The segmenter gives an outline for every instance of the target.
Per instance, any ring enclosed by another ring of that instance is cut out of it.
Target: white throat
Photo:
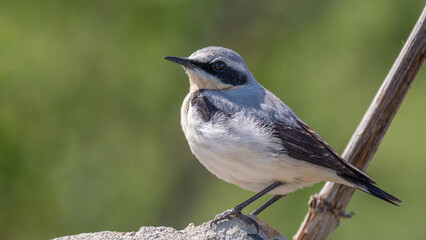
[[[190,88],[190,92],[193,92],[202,89],[209,89],[220,90],[233,88],[233,85],[227,84],[222,83],[220,80],[215,77],[208,74],[201,70],[195,69],[186,68],[185,70],[188,76],[189,76]]]

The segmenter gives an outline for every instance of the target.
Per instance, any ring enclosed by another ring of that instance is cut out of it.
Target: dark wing
[[[275,133],[281,140],[286,152],[290,157],[324,167],[336,170],[337,174],[346,180],[354,184],[356,188],[395,205],[398,205],[394,202],[401,202],[399,199],[371,184],[376,184],[372,179],[343,159],[314,131],[302,121],[296,117],[299,126],[291,126],[283,124],[274,124],[272,127]],[[210,121],[215,114],[222,114],[226,117],[231,118],[230,114],[225,112],[218,108],[198,91],[194,93],[190,103],[192,106],[196,106],[204,122]]]
[[[304,122],[297,118],[298,126],[291,126],[283,124],[275,123],[272,127],[275,133],[281,140],[287,154],[292,158],[305,161],[327,168],[336,170],[339,175],[345,175],[374,184],[374,180],[369,177],[359,170],[344,160],[314,131],[306,124]],[[223,114],[228,117],[231,115],[218,108],[211,102],[207,98],[202,96],[202,90],[192,93],[194,94],[190,102],[191,106],[196,106],[204,122],[209,122],[215,114]]]
[[[276,133],[281,140],[287,154],[292,158],[305,161],[327,168],[336,170],[339,175],[346,175],[365,181],[365,182],[375,184],[375,181],[353,166],[342,158],[314,131],[306,124],[298,118],[297,120],[300,126],[301,127],[289,126],[282,124],[276,124],[273,126]]]

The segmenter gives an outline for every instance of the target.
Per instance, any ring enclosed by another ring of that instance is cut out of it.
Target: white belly
[[[287,183],[270,193],[283,195],[322,180],[330,180],[337,177],[334,173],[321,167],[302,161],[293,159],[283,154],[284,150],[279,139],[273,136],[268,128],[262,126],[258,120],[241,112],[231,118],[227,118],[219,115],[206,124],[199,116],[195,108],[189,105],[187,117],[182,115],[182,127],[191,149],[193,153],[204,166],[217,177],[251,191],[258,192],[277,181]]]

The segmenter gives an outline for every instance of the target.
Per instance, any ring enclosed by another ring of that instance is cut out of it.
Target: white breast
[[[287,184],[270,193],[283,195],[292,191],[322,180],[327,180],[326,176],[323,176],[317,172],[323,172],[324,168],[313,165],[303,161],[293,159],[283,154],[283,149],[280,139],[273,136],[271,130],[263,125],[262,122],[244,111],[239,112],[230,118],[220,114],[215,115],[209,122],[203,122],[195,106],[191,106],[189,96],[187,96],[182,107],[181,122],[183,130],[193,153],[204,166],[217,177],[251,191],[258,192],[274,182],[279,181],[285,182]],[[328,176],[331,173],[326,171]]]

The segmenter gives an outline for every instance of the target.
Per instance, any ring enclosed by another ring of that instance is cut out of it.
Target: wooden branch
[[[342,157],[363,171],[367,168],[393,118],[396,113],[417,73],[421,67],[425,59],[426,45],[426,6],[399,55],[371,104],[357,128],[343,153]],[[296,234],[293,238],[299,240],[317,239],[316,240],[326,239],[331,232],[339,225],[340,218],[347,216],[344,211],[355,189],[343,185],[327,182],[319,194],[312,196],[309,202],[310,209]]]

